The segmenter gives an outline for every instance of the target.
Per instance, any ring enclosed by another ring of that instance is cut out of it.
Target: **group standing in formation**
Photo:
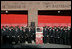
[[[7,43],[12,44],[10,43],[15,42],[17,45],[18,42],[23,43],[25,43],[27,40],[28,43],[32,43],[32,41],[35,41],[35,28],[34,27],[30,28],[26,27],[22,27],[16,26],[17,27],[10,26],[12,27],[7,26],[5,27],[3,26],[1,30],[2,43]]]
[[[43,32],[44,38],[43,36],[43,41],[44,43],[48,43],[61,44],[70,45],[71,40],[70,39],[71,27],[69,26],[61,26],[55,27],[57,26],[51,27],[47,26],[49,27],[44,27]]]
[[[1,42],[2,44],[6,44],[7,43],[12,44],[12,42],[15,42],[15,44],[19,43],[17,42],[24,43],[27,41],[28,43],[32,43],[32,41],[37,42],[35,41],[36,39],[36,34],[35,27],[24,27],[14,26],[16,27],[10,26],[12,27],[6,26],[2,26],[1,31]],[[44,26],[46,27],[43,27],[43,43],[48,43],[61,44],[70,45],[71,43],[70,44],[70,39],[71,27],[64,26],[60,26],[56,27],[57,26],[52,27],[48,26]]]

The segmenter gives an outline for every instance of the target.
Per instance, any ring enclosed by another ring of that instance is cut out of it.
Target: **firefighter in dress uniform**
[[[2,37],[3,41],[3,44],[6,44],[6,29],[4,25],[2,31],[3,39]]]
[[[22,27],[21,34],[21,43],[25,43],[25,29],[26,28]]]
[[[6,43],[8,43],[9,45],[10,39],[9,41],[10,37],[10,35],[9,37],[10,33],[9,26],[7,26],[5,27],[6,31]]]
[[[48,33],[47,35],[48,31],[47,28],[45,28],[43,29],[44,41],[43,39],[44,43],[47,43],[48,39],[47,37]]]
[[[49,33],[49,43],[53,43],[53,38],[54,40],[53,33],[52,26],[51,28],[50,26]]]
[[[15,30],[13,26],[11,26],[11,35],[10,33],[11,37],[11,40],[12,44],[15,44],[16,39],[15,34]]]
[[[68,38],[67,36],[68,43],[67,41],[68,45],[71,45],[70,34],[71,36],[71,27],[69,25],[68,30]]]
[[[25,34],[25,42],[28,42],[28,37],[29,29],[27,28],[24,30],[26,31]]]
[[[60,31],[60,44],[63,44],[63,39],[64,41],[63,37],[64,29],[63,31],[63,26],[61,26]]]
[[[55,43],[58,44],[60,43],[60,28],[57,28],[55,34],[56,39],[54,40],[56,40]]]

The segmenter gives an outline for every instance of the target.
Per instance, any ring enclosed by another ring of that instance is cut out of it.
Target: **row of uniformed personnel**
[[[26,28],[22,27],[19,28],[19,26],[13,27],[12,25],[11,27],[7,26],[5,27],[3,26],[1,30],[2,43],[7,43],[11,44],[13,42],[18,43],[18,42],[22,43],[23,41],[23,44],[26,40],[29,44],[30,43],[33,41],[31,40],[35,41],[35,28],[30,28],[24,27]]]
[[[43,40],[44,43],[52,43],[61,44],[70,45],[70,41],[71,43],[70,39],[71,27],[70,26],[66,27],[68,26],[61,26],[55,27],[57,26],[51,27],[47,26],[49,27],[44,27],[43,32],[44,37]]]
[[[31,43],[33,39],[35,42],[35,35],[36,37],[35,28],[34,27],[30,28],[24,27],[20,27],[19,29],[19,26],[13,27],[12,25],[11,27],[7,26],[5,27],[3,26],[1,30],[1,35],[2,39],[1,37],[2,43],[12,43],[13,42],[18,43],[19,40],[21,43],[26,41],[30,43]],[[44,27],[43,30],[43,37],[44,35],[43,39],[44,43],[53,43],[62,44],[66,44],[70,45],[70,39],[71,27],[69,27],[63,26],[65,27],[61,26],[58,27],[54,26],[56,27],[51,27],[47,26],[49,27]]]

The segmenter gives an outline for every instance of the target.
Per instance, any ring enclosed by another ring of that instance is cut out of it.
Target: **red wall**
[[[12,25],[20,24],[27,25],[27,15],[23,14],[1,14],[1,23],[2,25],[5,24],[3,25],[8,24],[9,25],[10,23],[10,25],[14,24]]]
[[[41,26],[46,26],[50,25],[48,26],[52,25],[50,26],[57,25],[55,26],[60,25],[65,25],[63,26],[68,25],[72,24],[71,23],[71,16],[59,16],[47,15],[38,15],[38,25]]]
[[[38,15],[38,26],[52,26],[57,25],[55,26],[60,25],[65,25],[63,26],[67,25],[71,25],[71,16],[58,16],[46,15]],[[27,15],[23,14],[1,14],[1,25],[22,25],[27,26]]]

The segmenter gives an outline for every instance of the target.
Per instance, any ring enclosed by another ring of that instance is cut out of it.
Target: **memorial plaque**
[[[43,27],[36,27],[36,44],[43,44]]]

